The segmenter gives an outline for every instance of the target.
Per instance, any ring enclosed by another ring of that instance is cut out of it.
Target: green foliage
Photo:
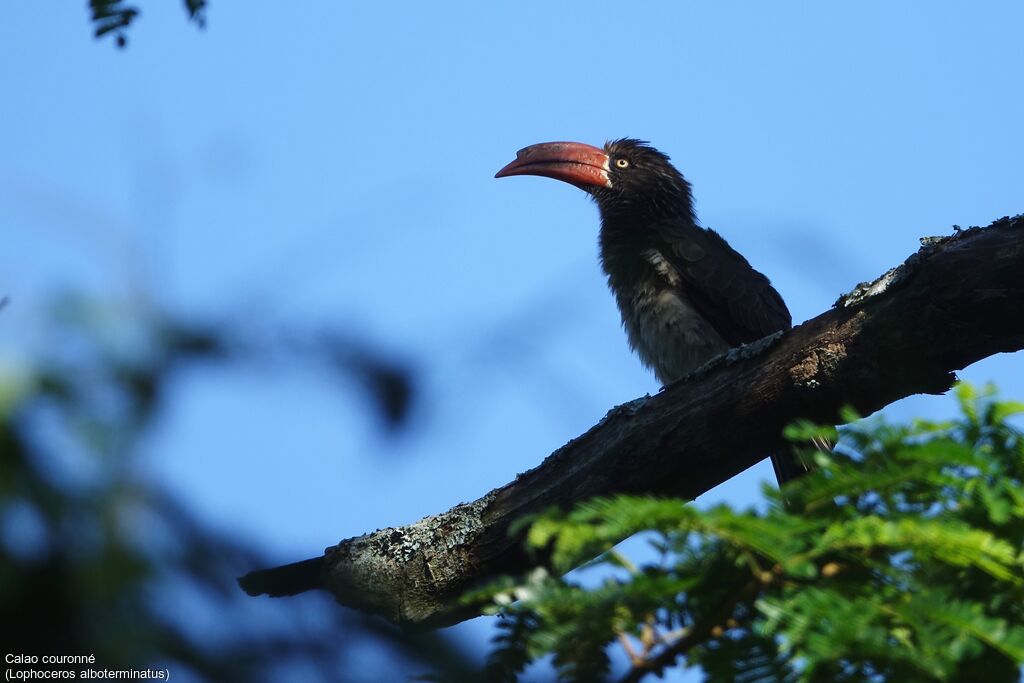
[[[623,680],[636,680],[680,663],[700,669],[711,681],[1018,681],[1024,651],[1024,436],[1009,422],[1024,412],[1024,404],[997,400],[991,387],[981,392],[962,384],[956,391],[963,416],[954,421],[893,425],[879,419],[860,421],[840,430],[838,445],[827,455],[807,445],[836,439],[835,429],[799,424],[787,431],[818,468],[779,492],[766,489],[767,510],[739,512],[723,505],[703,512],[678,500],[623,496],[589,501],[566,513],[553,511],[531,521],[526,543],[550,557],[550,572],[537,570],[521,586],[493,585],[491,612],[502,615],[502,632],[490,659],[490,677],[510,681],[533,659],[551,654],[563,680],[592,681],[608,675],[610,646],[618,642],[631,664]],[[662,559],[639,568],[610,548],[618,541],[644,531]],[[594,588],[558,575],[595,557],[610,577]]]
[[[125,47],[127,43],[126,30],[141,13],[135,6],[126,4],[124,0],[89,0],[92,21],[94,25],[94,33],[97,38],[107,35],[113,35],[118,47]],[[201,28],[205,26],[205,11],[207,4],[207,0],[183,0],[184,6],[190,20],[196,23]]]

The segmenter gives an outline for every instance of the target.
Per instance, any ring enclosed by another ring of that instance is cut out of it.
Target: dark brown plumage
[[[791,327],[791,317],[785,304],[767,278],[755,269],[715,231],[699,226],[693,210],[690,185],[661,152],[638,140],[620,139],[599,148],[578,143],[543,143],[520,150],[516,159],[496,175],[542,175],[568,182],[588,192],[598,204],[601,216],[600,244],[602,264],[619,307],[631,346],[664,384],[671,383],[728,349]],[[323,557],[250,573],[238,581],[249,595],[285,596],[325,587],[325,565]],[[805,471],[788,452],[771,456],[780,484]]]
[[[664,384],[671,383],[729,349],[791,327],[791,316],[783,300],[764,275],[757,271],[716,232],[700,226],[694,213],[690,185],[665,155],[641,140],[619,139],[599,148],[579,143],[543,143],[520,150],[516,159],[496,175],[540,175],[566,181],[586,191],[597,203],[601,217],[600,240],[601,262],[621,313],[630,345]],[[771,456],[780,484],[804,471],[789,454]]]

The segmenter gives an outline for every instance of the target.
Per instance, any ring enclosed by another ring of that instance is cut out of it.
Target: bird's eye
[[[629,161],[624,158],[618,158],[615,163],[618,168],[624,169],[629,167]]]

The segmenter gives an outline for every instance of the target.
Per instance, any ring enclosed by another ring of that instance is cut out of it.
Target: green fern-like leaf
[[[489,596],[508,621],[493,657],[512,675],[537,658],[550,654],[561,678],[574,681],[598,680],[609,672],[608,646],[625,638],[647,673],[658,673],[672,662],[658,657],[682,643],[685,665],[702,669],[708,681],[860,683],[936,681],[1009,683],[1019,681],[1024,645],[1024,437],[1006,418],[1021,414],[1022,404],[998,401],[991,389],[958,388],[962,414],[959,420],[896,425],[874,418],[838,429],[839,441],[833,452],[812,451],[817,470],[786,487],[785,505],[779,492],[769,492],[769,505],[762,511],[738,511],[724,505],[701,511],[678,500],[621,495],[588,501],[567,512],[551,511],[532,520],[526,535],[531,548],[542,549],[558,572],[587,563],[587,572],[605,571],[604,581],[582,587],[573,574],[560,578],[539,569],[517,585],[497,583]],[[611,549],[618,540],[646,531],[660,559],[641,566]],[[787,433],[800,443],[830,431],[801,423]]]

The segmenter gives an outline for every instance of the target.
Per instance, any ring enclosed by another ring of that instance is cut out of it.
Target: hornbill
[[[669,384],[729,349],[791,327],[791,316],[784,302],[765,276],[756,270],[717,233],[698,224],[693,207],[690,185],[662,153],[640,140],[622,139],[607,143],[603,149],[581,143],[559,142],[537,144],[520,150],[515,160],[500,170],[495,177],[518,175],[546,176],[573,184],[591,195],[601,214],[600,243],[601,261],[621,313],[630,344],[663,384]],[[238,581],[249,595],[286,596],[324,587],[324,557],[249,573]],[[771,456],[780,484],[804,472],[789,452]]]
[[[691,186],[665,155],[643,141],[626,138],[608,142],[601,148],[577,142],[538,143],[518,151],[516,159],[497,172],[496,177],[533,174],[567,182],[587,192],[597,203],[601,221],[599,239],[601,264],[618,305],[630,345],[663,384],[670,384],[727,350],[791,327],[791,316],[783,300],[767,279],[716,232],[699,224],[693,206]],[[772,454],[773,469],[780,484],[800,475],[805,469],[789,452]]]

